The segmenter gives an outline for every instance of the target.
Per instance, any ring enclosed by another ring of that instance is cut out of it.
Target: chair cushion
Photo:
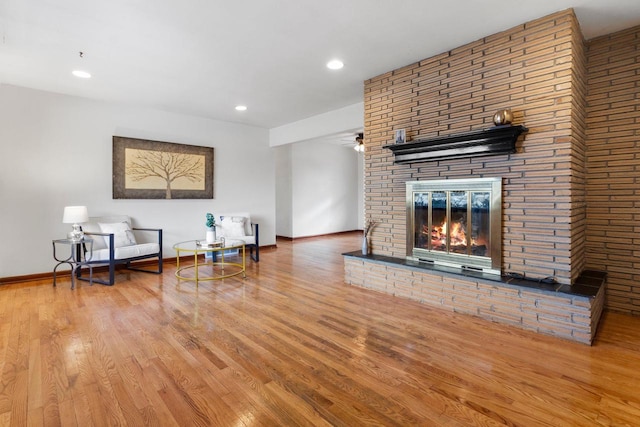
[[[86,235],[93,240],[93,247],[94,251],[107,248],[103,236],[97,235]],[[103,233],[98,223],[90,222],[82,224],[82,228],[85,233]]]
[[[81,224],[83,231],[90,233],[103,233],[98,223],[110,223],[127,222],[130,226],[131,222],[129,216],[125,215],[110,215],[112,216],[94,217],[90,217],[88,222]],[[93,247],[94,251],[102,249],[108,248],[108,237],[106,244],[105,242],[103,236],[94,235],[90,236],[93,240]]]
[[[223,247],[230,247],[239,246],[247,243],[242,239],[225,239],[225,246]]]
[[[141,256],[157,254],[160,250],[158,243],[145,243],[134,245],[115,248],[114,253],[114,259],[124,259]],[[93,250],[92,261],[97,261],[104,260],[108,262],[109,258],[109,250],[107,249]]]
[[[101,230],[104,233],[114,234],[114,244],[115,248],[136,245],[137,243],[134,235],[128,222],[122,221],[123,222],[109,223],[98,223]],[[107,248],[109,244],[109,236],[103,236]]]
[[[244,218],[244,236],[253,236],[253,231],[252,224],[250,215],[246,212],[239,212],[237,213],[225,213],[216,215],[216,226],[222,224],[225,219],[230,217],[233,218]]]
[[[255,245],[255,236],[242,236],[244,237],[225,238],[225,247],[234,244],[234,245],[239,243],[240,242],[244,242],[245,245]],[[219,237],[221,236],[216,236]]]
[[[232,238],[240,238],[246,236],[245,227],[246,218],[241,216],[224,216],[216,227],[216,231],[219,237]]]
[[[245,237],[236,238],[236,239],[244,241],[244,244],[247,245],[255,245],[255,236],[243,236]]]

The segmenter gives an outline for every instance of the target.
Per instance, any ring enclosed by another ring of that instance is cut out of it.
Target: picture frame
[[[395,131],[395,135],[394,142],[396,144],[402,144],[406,142],[406,133],[405,129],[399,129]]]
[[[214,147],[208,147],[133,138],[118,136],[113,136],[113,168],[112,172],[113,194],[113,199],[213,199],[214,157]]]

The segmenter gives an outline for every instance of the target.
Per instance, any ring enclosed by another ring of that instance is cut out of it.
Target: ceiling
[[[364,80],[551,13],[573,7],[587,39],[640,24],[640,0],[483,0],[461,0],[451,2],[423,0],[127,0],[94,1],[88,0],[0,0],[0,83],[128,104],[272,128],[362,101]],[[324,64],[336,57],[345,63],[344,69],[337,71],[328,70]],[[77,79],[70,72],[79,68],[90,71],[92,79]],[[234,111],[237,104],[247,105],[247,112]]]

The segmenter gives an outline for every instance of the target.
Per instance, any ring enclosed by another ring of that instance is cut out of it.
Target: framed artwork
[[[395,144],[402,144],[406,142],[406,133],[405,129],[400,129],[395,131],[395,138],[394,140]]]
[[[113,136],[113,199],[213,199],[214,149],[210,147],[197,146],[132,138],[117,136]]]

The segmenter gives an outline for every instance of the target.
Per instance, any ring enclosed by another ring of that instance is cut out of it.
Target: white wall
[[[317,140],[285,145],[274,148],[276,155],[276,214],[277,218],[276,235],[293,238],[363,229],[364,225],[364,161],[362,155],[347,147]]]
[[[269,135],[266,129],[159,111],[106,103],[0,84],[0,238],[0,278],[50,272],[55,264],[52,258],[51,240],[65,237],[70,227],[61,223],[63,208],[68,205],[87,205],[90,215],[127,214],[133,218],[134,225],[163,228],[165,257],[176,256],[171,247],[177,241],[204,238],[205,212],[249,211],[255,221],[260,223],[260,245],[275,245],[275,187],[274,154],[269,145]],[[112,135],[215,147],[214,200],[112,200]]]
[[[339,133],[361,131],[364,127],[364,102],[355,104],[284,125],[279,127],[270,129],[269,134],[270,144],[272,147],[321,138]]]
[[[291,145],[291,203],[292,233],[290,237],[296,238],[354,230],[358,228],[358,171],[358,153],[349,147],[333,144],[304,142]]]
[[[275,153],[276,175],[276,236],[293,237],[292,199],[292,179],[291,144],[280,146],[273,149]]]
[[[352,146],[345,147],[342,138],[350,134],[354,140],[356,132],[361,132],[364,126],[364,103],[358,103],[339,109],[274,128],[269,131],[270,144],[276,152],[277,162],[276,197],[277,235],[293,238],[346,231],[363,228],[364,218],[364,166],[363,155],[351,150]],[[309,191],[309,185],[315,186]]]

